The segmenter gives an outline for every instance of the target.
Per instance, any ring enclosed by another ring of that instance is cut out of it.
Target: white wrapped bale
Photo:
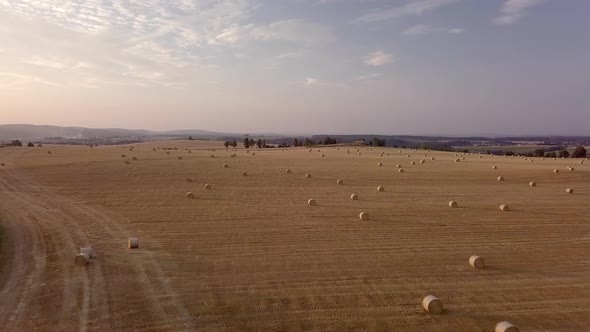
[[[369,220],[369,216],[368,213],[364,212],[362,212],[359,214],[359,218],[362,220]]]
[[[350,198],[352,200],[358,200],[358,195],[356,194],[352,194]]]
[[[510,210],[508,205],[504,204],[500,205],[500,210],[504,212],[508,212]]]
[[[316,204],[316,201],[313,199],[309,199],[308,201],[308,205],[313,206],[317,205]]]
[[[450,207],[453,208],[457,208],[458,206],[457,202],[455,201],[450,201],[449,204]]]

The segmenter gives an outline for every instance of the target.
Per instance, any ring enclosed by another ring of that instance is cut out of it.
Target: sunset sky
[[[233,0],[103,0],[72,1],[56,0],[0,0],[0,123],[21,123],[150,129],[154,130],[199,129],[248,133],[263,132],[298,134],[381,134],[520,135],[541,134],[590,135],[590,1],[584,0]]]

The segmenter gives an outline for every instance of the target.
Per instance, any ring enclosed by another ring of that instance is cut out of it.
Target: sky
[[[590,0],[163,0],[0,0],[0,123],[23,123],[110,128],[150,129],[154,130],[195,129],[247,133],[323,134],[568,135],[590,135]]]

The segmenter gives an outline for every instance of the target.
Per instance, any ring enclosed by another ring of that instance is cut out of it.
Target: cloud
[[[504,2],[500,9],[500,15],[494,19],[494,23],[498,25],[509,25],[514,23],[522,18],[524,10],[525,11],[546,1],[544,0],[508,0]]]
[[[369,23],[382,21],[401,17],[405,16],[418,15],[443,7],[453,4],[461,0],[421,0],[417,1],[411,1],[402,6],[385,9],[376,10],[355,19],[354,21],[360,23]]]
[[[460,28],[454,28],[450,29],[437,27],[433,27],[429,25],[420,24],[411,27],[406,30],[402,33],[409,36],[426,35],[426,34],[439,33],[460,34],[464,32],[464,29]]]
[[[212,45],[221,45],[236,44],[246,41],[281,41],[298,42],[307,44],[311,44],[329,42],[334,39],[332,32],[326,27],[300,19],[280,20],[267,25],[258,25],[250,24],[239,26],[232,26],[225,29],[213,39],[208,42]]]
[[[309,78],[306,78],[304,84],[307,86],[314,86],[318,84],[319,82],[319,80],[315,78],[311,77],[307,77]]]
[[[361,81],[366,80],[374,79],[379,77],[383,75],[380,73],[366,73],[368,74],[359,75],[357,78],[357,80]]]
[[[366,65],[373,66],[382,66],[386,64],[390,63],[394,60],[394,56],[390,53],[388,53],[381,51],[376,51],[364,57],[364,61]]]
[[[428,25],[424,25],[420,24],[421,25],[416,25],[407,29],[403,32],[406,35],[420,35],[432,33],[437,32],[438,30]]]

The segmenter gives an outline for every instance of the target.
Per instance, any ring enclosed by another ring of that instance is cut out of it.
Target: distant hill
[[[37,140],[56,137],[78,139],[101,138],[120,138],[139,137],[162,136],[178,137],[179,136],[192,136],[195,138],[213,138],[232,135],[227,133],[214,132],[203,130],[186,130],[164,131],[135,130],[114,128],[98,129],[79,127],[67,127],[44,125],[16,124],[7,124],[5,125],[0,125],[0,140],[11,140],[15,139],[24,140]]]

